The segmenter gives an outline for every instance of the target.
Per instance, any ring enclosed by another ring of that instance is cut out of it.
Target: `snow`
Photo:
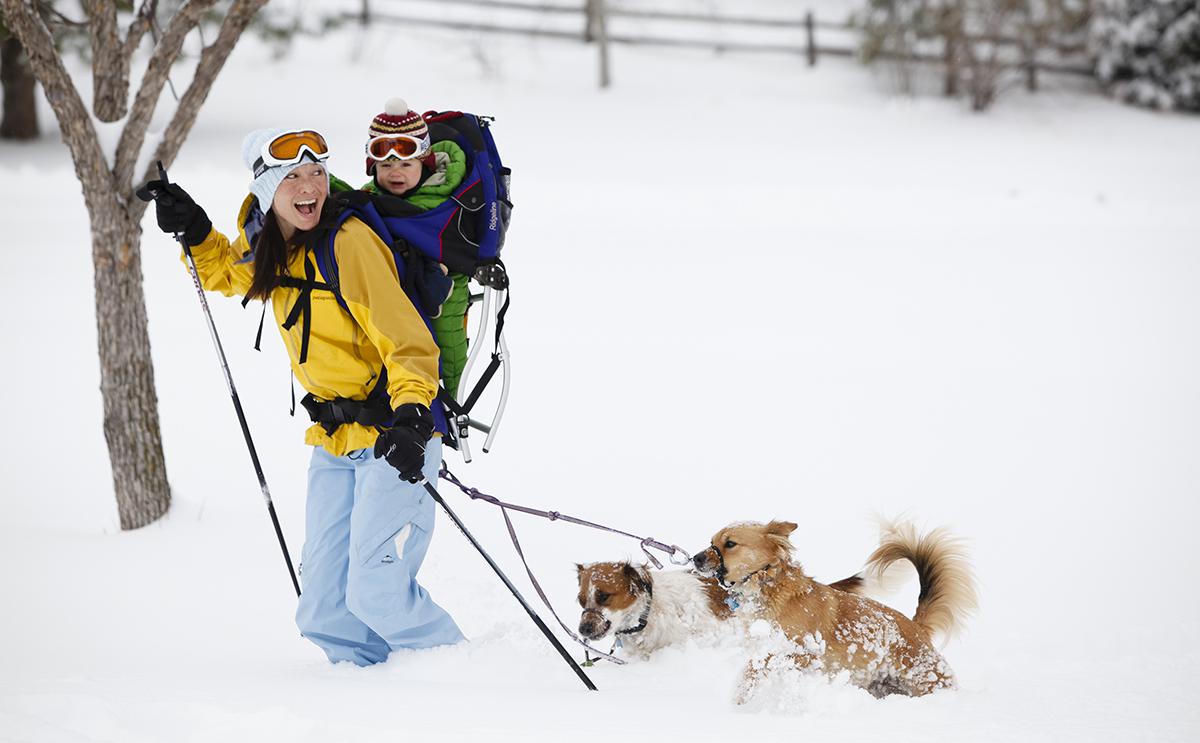
[[[220,78],[171,174],[228,230],[249,179],[237,156],[244,132],[302,121],[328,135],[336,174],[359,179],[364,126],[396,94],[422,108],[462,108],[493,114],[518,203],[505,257],[515,280],[508,329],[516,380],[494,452],[450,467],[465,481],[506,500],[575,515],[697,551],[729,521],[792,519],[798,560],[819,580],[851,575],[875,546],[874,514],[909,517],[968,539],[981,588],[981,611],[943,651],[961,688],[925,698],[876,700],[853,686],[782,674],[743,708],[731,704],[746,655],[735,647],[669,647],[646,662],[587,669],[601,691],[587,693],[484,564],[443,516],[421,579],[472,640],[463,646],[398,654],[380,668],[333,667],[295,631],[293,595],[193,292],[174,245],[146,218],[142,251],[166,456],[176,501],[167,519],[132,534],[118,531],[101,425],[87,220],[66,152],[54,134],[33,145],[0,144],[6,268],[2,275],[5,412],[0,540],[0,629],[7,641],[0,669],[0,741],[316,741],[370,739],[605,741],[651,732],[686,739],[1196,741],[1200,614],[1200,568],[1192,545],[1200,507],[1200,300],[1195,215],[1200,192],[1197,119],[1124,107],[1060,80],[1035,97],[1012,91],[985,117],[952,100],[893,98],[880,77],[846,61],[805,68],[801,59],[615,48],[612,90],[595,89],[595,50],[565,42],[348,29],[278,60],[249,36]],[[287,363],[276,335],[251,351],[258,314],[215,296],[213,310],[292,553],[303,543],[304,421],[288,417]],[[578,621],[574,563],[639,557],[636,542],[515,514],[526,555],[567,623]],[[494,508],[443,488],[450,503],[530,601],[536,601]],[[917,589],[911,582],[893,606],[910,613]]]

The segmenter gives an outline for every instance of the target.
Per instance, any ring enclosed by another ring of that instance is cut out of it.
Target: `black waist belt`
[[[385,398],[362,400],[353,400],[345,398],[336,398],[330,401],[321,400],[308,393],[300,402],[307,411],[312,421],[321,425],[330,436],[343,424],[356,423],[369,427],[390,424],[393,412]]]

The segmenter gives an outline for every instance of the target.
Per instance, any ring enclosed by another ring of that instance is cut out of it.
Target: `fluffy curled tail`
[[[977,608],[977,595],[975,581],[961,541],[953,537],[942,527],[921,536],[912,523],[882,523],[880,545],[868,558],[865,573],[881,581],[888,566],[901,559],[909,560],[916,569],[920,584],[920,592],[913,620],[931,635],[948,639],[960,629],[967,616]]]

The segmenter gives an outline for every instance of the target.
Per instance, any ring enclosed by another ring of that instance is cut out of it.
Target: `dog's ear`
[[[797,528],[797,524],[793,522],[774,520],[767,524],[765,531],[768,540],[775,544],[780,551],[781,555],[786,556],[793,548],[788,536]]]
[[[798,526],[795,522],[773,520],[767,524],[765,531],[769,535],[781,536],[787,538]]]
[[[575,565],[577,569],[577,579],[581,577],[584,570],[584,565],[580,563],[576,563]]]
[[[630,585],[640,592],[646,592],[648,589],[648,580],[641,570],[630,563],[625,563],[623,569],[623,573]]]

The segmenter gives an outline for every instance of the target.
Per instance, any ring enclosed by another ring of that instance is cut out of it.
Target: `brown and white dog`
[[[651,572],[646,566],[635,566],[627,562],[600,562],[577,566],[579,589],[578,598],[582,611],[579,627],[580,634],[590,641],[620,640],[622,647],[643,658],[668,645],[720,631],[722,622],[732,614],[726,603],[726,593],[714,578],[700,576],[690,571]]]
[[[798,667],[816,667],[832,675],[847,670],[852,682],[879,698],[895,692],[917,697],[955,684],[952,671],[931,642],[935,635],[950,635],[976,603],[974,581],[959,543],[939,528],[921,537],[910,524],[885,528],[880,545],[868,559],[866,574],[880,575],[896,560],[907,559],[915,566],[920,580],[919,602],[912,619],[874,600],[816,582],[791,560],[792,545],[788,537],[798,527],[794,522],[774,521],[767,524],[743,523],[728,526],[715,534],[709,548],[693,557],[695,568],[714,577],[756,618],[764,619],[781,629],[790,641],[801,646],[788,656]],[[763,669],[763,665],[750,664],[738,700],[746,701]]]
[[[690,639],[715,639],[732,630],[723,624],[732,614],[730,597],[714,577],[702,576],[690,571],[651,571],[646,565],[636,566],[628,562],[600,562],[577,566],[579,590],[578,600],[582,610],[579,626],[580,635],[592,642],[620,639],[622,647],[643,658],[664,647]],[[832,585],[847,591],[856,591],[865,581],[857,575]]]

